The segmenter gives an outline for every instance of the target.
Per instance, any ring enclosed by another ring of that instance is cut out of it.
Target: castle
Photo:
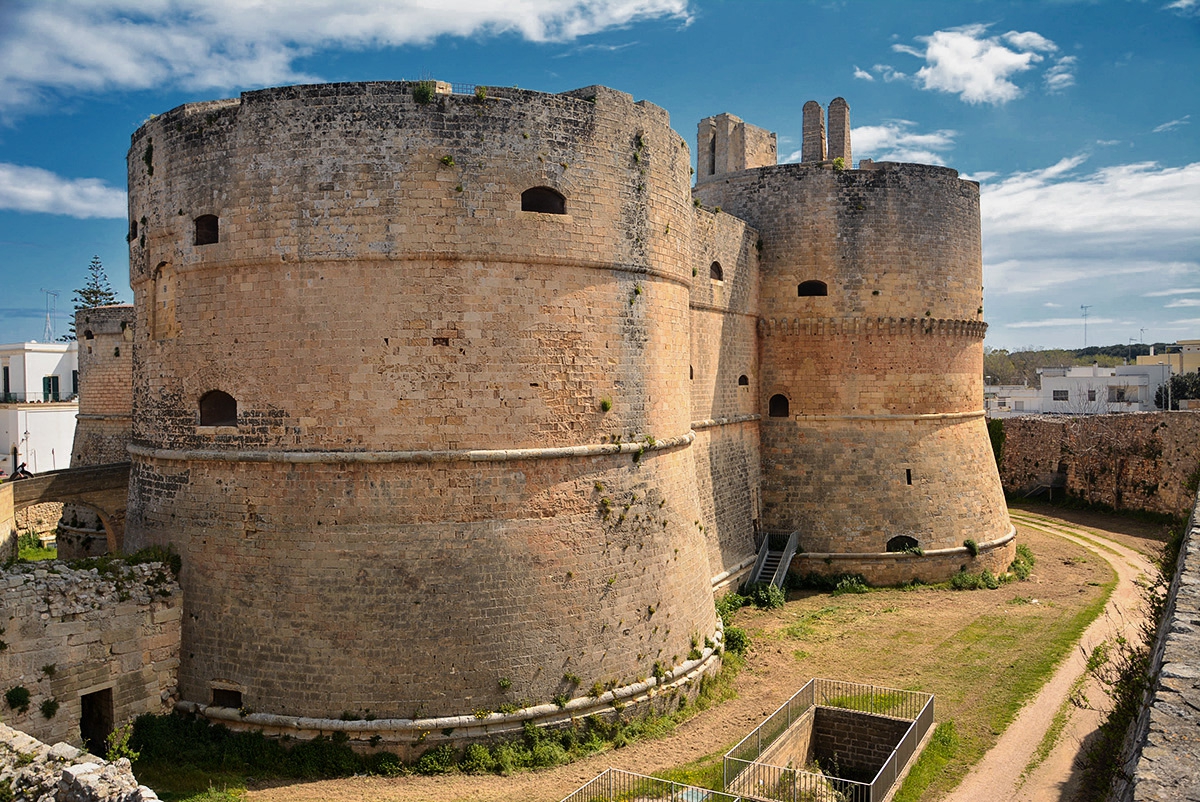
[[[799,531],[794,573],[860,573],[875,583],[943,579],[963,565],[1002,571],[1012,559],[1013,536],[983,418],[979,186],[942,167],[851,161],[848,105],[830,103],[828,136],[819,104],[805,105],[803,163],[777,165],[775,136],[725,114],[700,122],[694,189],[688,148],[660,107],[599,85],[554,95],[492,86],[457,95],[449,84],[381,82],[276,88],[177,108],[147,122],[133,135],[129,158],[130,277],[135,296],[133,426],[125,550],[171,543],[184,557],[180,696],[207,714],[277,732],[329,732],[350,710],[353,729],[399,743],[408,735],[568,716],[686,683],[717,665],[721,636],[712,593],[745,576],[764,536]]]

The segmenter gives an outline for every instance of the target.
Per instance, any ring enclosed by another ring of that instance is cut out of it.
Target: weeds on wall
[[[257,779],[324,779],[366,774],[389,776],[460,773],[508,775],[516,771],[551,767],[648,738],[662,737],[698,712],[734,696],[733,681],[743,663],[735,656],[727,656],[719,675],[701,677],[694,701],[677,691],[662,694],[662,707],[634,715],[588,716],[558,730],[541,729],[527,722],[520,738],[490,744],[440,745],[428,749],[415,761],[406,764],[391,752],[379,751],[364,753],[353,750],[345,733],[303,741],[267,738],[262,732],[234,732],[200,718],[177,713],[165,715],[144,714],[135,720],[127,747],[139,753],[134,768],[139,779],[152,787],[160,787],[159,778],[174,778],[186,775],[206,783],[211,774],[253,775]]]

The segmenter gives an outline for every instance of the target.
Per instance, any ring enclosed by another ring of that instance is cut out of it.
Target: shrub
[[[766,582],[758,582],[747,588],[746,599],[760,609],[775,609],[783,607],[786,601],[786,596],[781,588]]]
[[[844,157],[834,157],[832,166],[835,171],[842,171],[846,169],[846,165]]]
[[[139,758],[140,752],[133,749],[130,745],[134,730],[134,722],[129,722],[113,730],[106,738],[107,751],[105,757],[110,762],[114,762],[122,758],[127,758],[132,762]]]
[[[854,594],[860,594],[867,593],[869,589],[861,575],[844,575],[839,580],[833,591],[833,595],[840,595],[849,593]]]
[[[433,81],[420,81],[414,87],[412,93],[414,100],[419,104],[423,105],[432,102],[435,96],[435,85]]]
[[[1023,581],[1027,580],[1031,573],[1035,560],[1033,553],[1027,545],[1023,544],[1019,544],[1016,548],[1016,557],[1010,565],[1009,569],[1019,580]]]
[[[40,710],[45,719],[52,719],[56,714],[61,704],[56,699],[50,698],[45,700],[41,703]]]
[[[5,699],[9,708],[20,713],[25,713],[28,709],[30,702],[30,693],[28,689],[21,685],[17,685],[7,690],[5,694]]]
[[[449,743],[429,749],[423,753],[416,764],[416,771],[421,774],[429,775],[444,774],[450,772],[455,766],[456,762],[454,749]]]
[[[963,541],[964,546],[972,557],[978,557],[979,549],[977,542],[973,539],[969,538]]]
[[[746,604],[746,598],[736,592],[730,592],[725,595],[716,601],[716,610],[724,626],[727,627],[732,623],[733,614],[740,609]]]
[[[475,743],[467,746],[460,766],[462,771],[473,774],[486,773],[493,771],[496,766],[496,761],[487,747],[482,744]]]
[[[750,646],[750,639],[746,632],[742,628],[734,626],[726,626],[724,630],[724,643],[727,650],[738,655],[744,655]]]
[[[612,408],[612,403],[611,399],[607,398],[602,398],[599,405],[602,412],[609,412]]]

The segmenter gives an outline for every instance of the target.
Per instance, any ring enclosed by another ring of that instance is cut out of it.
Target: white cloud
[[[991,171],[981,171],[974,173],[960,173],[960,177],[964,180],[973,181],[981,183],[995,177],[998,173]]]
[[[1165,305],[1164,308],[1200,307],[1200,299],[1187,298],[1183,298],[1171,302]]]
[[[1169,289],[1144,293],[1144,297],[1167,297],[1175,295],[1200,293],[1200,288],[1173,288]]]
[[[64,215],[80,218],[124,218],[127,214],[127,201],[125,191],[107,185],[98,179],[67,179],[39,168],[0,163],[0,208],[24,212],[36,212]]]
[[[1061,308],[1062,304],[1051,302],[1045,302],[1042,306],[1049,308]]]
[[[1095,144],[1106,147],[1121,144],[1123,140],[1100,139],[1102,140],[1096,140]]]
[[[1166,10],[1174,11],[1182,16],[1190,16],[1200,13],[1200,0],[1175,0],[1163,7]]]
[[[1055,64],[1045,73],[1044,80],[1046,90],[1051,93],[1061,92],[1075,84],[1075,72],[1077,61],[1076,56],[1067,56],[1056,60]]]
[[[872,66],[872,71],[879,74],[883,78],[885,82],[891,82],[899,80],[905,80],[909,77],[904,73],[898,71],[890,65],[882,64],[876,64]]]
[[[1032,31],[1024,32],[1011,31],[998,36],[987,34],[988,25],[974,24],[935,32],[929,36],[917,37],[923,48],[900,44],[892,45],[893,50],[923,59],[927,64],[913,76],[922,88],[956,94],[965,102],[1003,104],[1020,96],[1021,90],[1009,77],[1029,70],[1046,57],[1042,54],[1055,52],[1058,48],[1052,41]],[[1055,92],[1073,83],[1074,57],[1063,57],[1057,61],[1046,77],[1048,87]]]
[[[882,125],[857,127],[852,129],[851,137],[855,155],[882,161],[914,162],[940,165],[945,164],[944,152],[953,149],[957,132],[948,128],[922,134],[914,130],[916,123],[906,120],[888,120]]]
[[[873,82],[875,78],[871,74],[855,65],[853,73],[854,78]]]
[[[1152,133],[1160,133],[1170,131],[1185,125],[1189,124],[1190,114],[1182,117],[1159,125],[1152,129]]]
[[[47,91],[82,92],[175,85],[193,89],[220,89],[317,80],[294,67],[295,60],[327,46],[362,49],[429,43],[439,37],[514,33],[533,42],[570,41],[589,34],[651,18],[690,20],[687,0],[525,0],[501,4],[486,0],[444,0],[438,4],[416,0],[261,0],[97,0],[85,3],[48,3],[37,0],[9,0],[0,13],[0,108],[14,108],[44,99]]]
[[[1029,328],[1060,327],[1069,326],[1073,327],[1082,325],[1082,317],[1075,318],[1053,318],[1041,320],[1020,321],[1003,324],[1008,328]],[[1109,324],[1117,322],[1115,319],[1105,318],[1089,317],[1088,321],[1089,325]]]

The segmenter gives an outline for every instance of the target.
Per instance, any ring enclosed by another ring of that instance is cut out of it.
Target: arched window
[[[887,552],[902,552],[919,547],[918,541],[910,536],[899,535],[888,540],[886,547]]]
[[[749,386],[749,381],[747,375],[743,374],[743,375],[739,376],[737,384],[740,386]]]
[[[790,413],[790,404],[788,398],[781,394],[776,394],[769,399],[768,410],[769,417],[788,417]]]
[[[713,261],[710,267],[710,279],[719,281],[723,281],[723,271],[722,267],[718,261]]]
[[[528,189],[521,194],[521,205],[522,211],[561,215],[565,214],[565,198],[562,194],[551,188],[542,186]]]
[[[90,330],[84,330],[84,339],[89,340],[94,339],[94,333]]]
[[[213,390],[202,396],[199,401],[200,426],[237,426],[237,401],[230,395],[220,390]]]
[[[818,280],[810,280],[798,284],[798,296],[804,297],[809,296],[828,296],[828,291],[826,283]]]
[[[195,233],[194,244],[198,246],[216,243],[219,241],[219,217],[210,214],[198,216],[195,220]]]

